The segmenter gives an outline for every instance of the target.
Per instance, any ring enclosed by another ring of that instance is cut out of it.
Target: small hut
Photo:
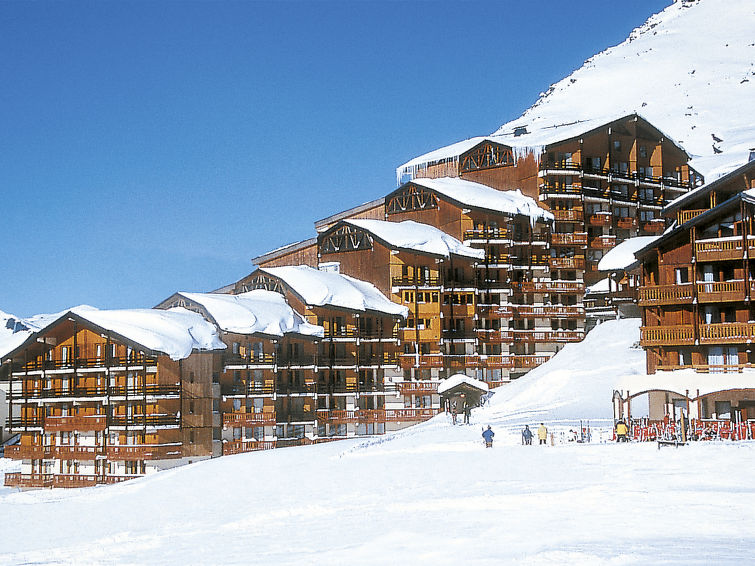
[[[455,374],[442,382],[438,388],[438,392],[441,397],[441,406],[448,410],[456,403],[457,411],[461,413],[465,405],[473,407],[479,406],[481,398],[488,393],[489,389],[488,384],[463,374]]]

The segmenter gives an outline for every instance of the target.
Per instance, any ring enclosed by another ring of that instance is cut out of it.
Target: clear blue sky
[[[236,280],[252,270],[251,258],[281,245],[313,236],[313,221],[384,195],[395,187],[394,167],[414,156],[473,135],[488,134],[526,109],[547,87],[575,69],[589,56],[623,40],[632,29],[669,4],[670,0],[582,0],[575,2],[525,0],[495,3],[380,2],[0,2],[0,252],[0,309],[23,317],[84,303],[103,308],[151,307],[175,291],[207,291]]]

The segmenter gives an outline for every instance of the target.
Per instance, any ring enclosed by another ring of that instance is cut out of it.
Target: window
[[[676,285],[689,283],[689,272],[688,267],[675,268],[675,281]]]
[[[619,140],[613,140],[613,149],[616,151],[620,151],[621,149],[621,141]]]
[[[647,150],[646,146],[642,145],[640,145],[639,148],[639,156],[642,158],[647,158]]]

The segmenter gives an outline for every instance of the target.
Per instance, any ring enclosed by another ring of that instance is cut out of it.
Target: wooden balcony
[[[640,342],[643,347],[648,346],[685,345],[694,343],[694,326],[690,325],[678,325],[676,326],[663,326],[641,327],[641,338]]]
[[[39,473],[25,474],[17,472],[5,473],[4,485],[8,487],[31,488],[36,488],[53,487],[53,474],[41,474]]]
[[[531,369],[539,366],[546,362],[551,358],[547,355],[513,355],[513,369]]]
[[[549,264],[552,269],[576,269],[585,270],[585,262],[584,258],[576,257],[577,258],[560,257],[550,257],[549,260]]]
[[[255,440],[235,440],[223,443],[223,456],[263,450],[267,450],[276,448],[276,441],[274,440],[263,441]]]
[[[23,370],[36,371],[68,370],[72,372],[76,369],[91,368],[133,368],[146,366],[156,366],[158,362],[156,357],[148,356],[134,355],[126,357],[101,357],[81,358],[65,360],[50,360],[38,359],[29,361],[22,366]]]
[[[47,416],[44,420],[44,427],[46,432],[67,431],[104,431],[107,424],[105,415],[94,415],[92,416]]]
[[[504,329],[495,330],[479,329],[476,332],[479,340],[488,343],[507,343],[513,341],[514,337],[514,333],[510,330]]]
[[[584,218],[584,214],[583,210],[579,209],[573,209],[569,210],[553,210],[552,213],[554,216],[556,221],[582,221]]]
[[[336,410],[326,409],[317,411],[317,421],[332,424],[354,424],[368,422],[386,422],[386,417],[385,410],[379,409],[365,409],[343,410]]]
[[[594,214],[589,216],[588,220],[588,224],[595,226],[610,226],[612,222],[612,216],[609,212],[605,214]]]
[[[634,229],[638,227],[638,222],[636,218],[628,217],[617,217],[617,227],[623,229]]]
[[[516,312],[519,317],[530,318],[583,318],[585,315],[584,307],[559,305],[542,305],[538,306],[532,305],[520,305],[516,307]]]
[[[700,325],[700,342],[704,344],[719,344],[750,343],[755,337],[755,323],[720,323],[714,324]]]
[[[665,221],[661,220],[652,220],[654,221],[645,222],[641,224],[641,229],[644,231],[656,234],[663,232],[666,228]]]
[[[449,367],[459,369],[480,367],[480,358],[478,354],[470,355],[452,355],[444,355]]]
[[[438,276],[423,277],[406,277],[401,276],[392,278],[392,286],[395,287],[428,288],[438,288],[442,284]]]
[[[717,303],[721,302],[744,301],[746,289],[746,285],[743,279],[738,281],[709,282],[701,283],[697,283],[698,301],[701,303],[706,303],[713,302]]]
[[[645,306],[666,305],[690,303],[693,299],[694,295],[694,288],[692,283],[686,283],[688,284],[648,286],[639,288],[639,306]]]
[[[111,460],[152,460],[175,459],[182,457],[182,446],[179,444],[144,444],[140,445],[111,445],[107,447],[107,458]]]
[[[27,460],[38,459],[49,459],[54,458],[55,450],[55,446],[27,445],[19,445],[6,446],[4,453],[5,457],[11,459]]]
[[[73,445],[69,446],[60,445],[52,447],[55,458],[66,460],[71,460],[88,461],[95,460],[99,456],[104,455],[104,450],[102,446],[91,446]]]
[[[53,483],[52,487],[61,488],[75,488],[95,486],[98,482],[98,476],[90,474],[55,474],[53,477]]]
[[[540,282],[511,282],[511,288],[526,293],[547,293],[570,294],[579,294],[584,293],[585,289],[584,283],[573,281],[542,281]]]
[[[551,243],[554,245],[586,245],[588,241],[587,233],[581,232],[575,232],[573,233],[553,233],[551,237]]]
[[[228,354],[224,356],[223,361],[224,368],[234,368],[232,367],[243,368],[257,366],[272,366],[275,362],[275,356],[271,353],[263,353],[257,355],[243,356],[239,354]]]
[[[399,392],[402,395],[426,395],[437,394],[439,383],[436,381],[423,380],[419,381],[411,381],[399,382],[396,384]]]
[[[589,243],[589,247],[595,249],[609,249],[615,247],[616,243],[616,236],[612,236],[600,236],[592,239]]]
[[[65,388],[36,388],[32,387],[33,380],[25,380],[26,388],[22,391],[11,391],[10,398],[14,400],[21,399],[43,399],[66,398],[78,398],[85,397],[89,398],[110,396],[115,397],[121,396],[178,397],[180,393],[180,385],[158,384],[152,384],[132,386],[69,387]]]
[[[743,251],[743,240],[741,236],[705,240],[699,240],[695,242],[695,254],[698,262],[707,261],[715,261],[742,260],[744,256]],[[755,250],[755,240],[748,237],[748,249],[751,251]]]
[[[273,426],[276,424],[276,416],[274,412],[249,413],[241,412],[229,412],[223,414],[223,427],[226,428],[248,427]]]
[[[482,363],[483,367],[490,369],[508,369],[513,367],[513,362],[510,356],[506,355],[489,355],[482,358]]]
[[[482,240],[486,241],[491,240],[504,240],[509,239],[509,230],[505,228],[489,228],[485,229],[480,229],[464,230],[463,240]]]
[[[477,304],[477,314],[482,317],[489,319],[494,319],[509,318],[513,316],[513,308],[508,305],[497,305]]]
[[[402,369],[407,369],[415,367],[424,368],[443,368],[443,356],[439,353],[434,354],[419,354],[419,359],[417,360],[416,354],[402,354],[400,357],[400,365]]]
[[[519,342],[546,343],[557,343],[578,342],[584,340],[584,331],[578,330],[548,330],[544,331],[536,330],[522,330],[520,331],[515,331],[515,340]]]
[[[707,209],[695,209],[691,210],[679,210],[677,213],[677,221],[679,225],[681,225],[707,211]]]
[[[438,414],[441,410],[438,408],[405,408],[401,409],[389,409],[385,410],[385,420],[388,422],[422,421],[427,420]]]

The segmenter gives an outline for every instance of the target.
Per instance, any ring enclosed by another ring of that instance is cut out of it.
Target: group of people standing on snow
[[[461,409],[463,414],[463,420],[464,424],[469,424],[472,406],[464,399]],[[457,424],[457,419],[458,413],[457,402],[454,400],[451,406],[452,423],[455,425]]]
[[[544,423],[541,423],[537,430],[537,434],[540,445],[547,445],[548,430]],[[495,435],[490,425],[488,425],[487,429],[483,429],[482,436],[485,442],[486,447],[492,447],[493,439]],[[532,431],[530,430],[529,425],[525,425],[525,427],[522,431],[522,445],[531,445],[534,435]]]

